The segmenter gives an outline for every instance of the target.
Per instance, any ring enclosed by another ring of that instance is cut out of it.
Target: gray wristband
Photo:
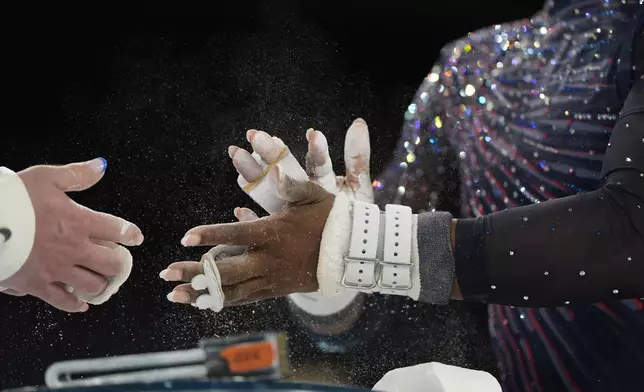
[[[419,258],[419,270],[421,285],[419,301],[435,304],[448,304],[450,299],[455,273],[455,260],[453,255],[450,236],[452,215],[446,212],[432,212],[418,214],[418,223],[417,234]]]

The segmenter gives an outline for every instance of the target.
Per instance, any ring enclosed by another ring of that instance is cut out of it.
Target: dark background
[[[139,224],[147,238],[143,246],[132,250],[136,263],[129,281],[111,301],[84,314],[67,315],[33,299],[0,295],[0,387],[41,384],[45,368],[53,361],[192,347],[200,337],[263,329],[292,329],[281,303],[271,301],[213,315],[169,303],[164,297],[171,287],[158,278],[158,272],[170,262],[197,257],[202,251],[187,251],[177,243],[187,228],[200,224],[231,220],[233,207],[250,203],[237,186],[226,148],[231,143],[245,145],[245,130],[256,127],[281,136],[300,158],[305,151],[304,131],[310,126],[324,131],[330,141],[333,159],[340,168],[343,133],[356,116],[364,117],[370,126],[374,175],[383,168],[395,148],[404,109],[445,43],[481,26],[530,16],[542,1],[461,1],[447,2],[400,0],[395,2],[341,1],[226,1],[225,11],[151,6],[135,18],[129,9],[127,22],[95,10],[90,17],[67,20],[56,17],[23,20],[6,12],[9,29],[3,36],[3,112],[0,133],[0,163],[17,171],[41,163],[58,164],[104,156],[110,164],[106,176],[95,188],[72,197],[89,207],[119,215]],[[328,378],[369,387],[389,369],[432,360],[494,370],[494,362],[488,354],[484,307],[465,304],[449,305],[471,311],[471,330],[457,331],[444,319],[445,309],[409,302],[404,312],[394,313],[390,336],[382,336],[382,347],[350,358],[314,354],[305,339],[296,339],[295,367],[311,358],[345,367],[346,378],[334,374]],[[408,336],[417,336],[413,345]]]

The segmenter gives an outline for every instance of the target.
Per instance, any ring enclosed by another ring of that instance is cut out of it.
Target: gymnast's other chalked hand
[[[247,138],[253,148],[253,153],[236,146],[230,146],[228,152],[239,175],[238,182],[241,188],[266,211],[270,213],[278,211],[285,202],[276,197],[276,184],[265,175],[271,166],[278,163],[286,175],[298,180],[306,179],[305,174],[312,181],[317,183],[332,194],[343,193],[350,198],[373,203],[373,193],[369,169],[370,155],[370,144],[368,126],[363,119],[358,118],[351,125],[346,132],[344,149],[345,163],[345,176],[336,176],[330,157],[327,139],[322,132],[311,129],[307,130],[306,135],[308,150],[306,157],[306,170],[293,158],[283,141],[262,131],[252,130],[247,131]]]

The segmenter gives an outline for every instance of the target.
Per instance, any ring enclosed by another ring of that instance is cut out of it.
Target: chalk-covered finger
[[[256,130],[249,130],[247,133],[247,139],[251,144],[255,153],[257,153],[266,164],[269,164],[279,159],[285,146],[283,142],[278,138],[274,138],[265,132]]]
[[[51,305],[59,309],[70,313],[87,311],[89,307],[87,303],[65,289],[61,284],[53,283],[49,283],[39,288],[33,295],[45,301]]]
[[[238,180],[238,184],[244,191],[248,195],[267,212],[272,214],[279,211],[285,203],[277,194],[276,185],[268,176],[261,177],[266,173],[267,166],[279,163],[291,177],[305,180],[309,180],[305,171],[290,152],[283,142],[279,138],[273,137],[262,131],[251,130],[247,132],[247,137],[255,150],[249,158],[244,150],[235,150],[235,156],[242,156],[245,162],[244,166],[252,169],[253,172],[246,176],[239,175]],[[251,160],[255,160],[256,166]]]
[[[237,207],[234,210],[234,214],[237,219],[241,222],[247,221],[251,221],[257,219],[259,219],[259,217],[256,213],[251,210],[247,208],[243,208]]]
[[[122,218],[113,215],[92,210],[83,206],[77,205],[87,223],[90,238],[118,243],[130,246],[140,245],[144,239],[142,232],[136,225]]]
[[[194,289],[190,283],[185,283],[177,286],[167,295],[167,299],[172,302],[177,303],[181,303],[188,304],[195,303],[197,299],[203,292],[198,291]]]
[[[262,161],[258,161],[245,150],[239,149],[235,154],[233,162],[239,174],[237,181],[239,186],[249,197],[268,213],[274,213],[280,211],[285,202],[277,196],[276,183],[266,176],[262,178],[263,172],[265,166]],[[235,161],[239,157],[241,162],[237,163]]]
[[[370,143],[368,127],[364,119],[358,118],[353,123],[348,130],[345,139],[345,146],[344,153],[346,169],[346,176],[347,182],[354,190],[358,198],[362,200],[373,199],[373,191],[371,186],[370,167]]]
[[[183,261],[177,262],[171,264],[165,269],[160,272],[159,277],[167,281],[175,281],[190,282],[196,275],[203,274],[203,267],[200,262],[192,261]]]
[[[195,246],[214,245],[218,244],[223,245],[239,245],[254,246],[265,242],[269,237],[266,228],[267,224],[266,220],[259,219],[251,222],[242,222],[208,225],[204,225],[193,228],[188,231],[181,241],[181,244],[187,247]]]
[[[228,149],[229,156],[232,158],[233,164],[240,176],[247,183],[255,181],[261,177],[263,170],[263,168],[249,152],[236,146],[230,146]]]
[[[358,117],[352,124],[347,131],[345,138],[344,155],[346,167],[346,176],[357,176],[362,173],[369,173],[370,149],[369,131],[366,122],[362,119]]]
[[[81,267],[76,266],[66,271],[65,276],[62,282],[72,287],[75,291],[83,293],[89,296],[97,296],[103,292],[107,286],[108,282],[104,277],[91,271]]]
[[[332,193],[337,193],[337,188],[335,178],[336,176],[333,170],[332,162],[329,154],[328,143],[326,138],[322,132],[309,129],[306,134],[308,145],[308,151],[306,157],[306,165],[307,173],[311,180],[321,185],[326,190]]]
[[[122,268],[122,263],[119,252],[115,245],[114,247],[96,244],[96,243],[92,241],[88,243],[87,252],[87,257],[79,263],[80,266],[106,277],[113,277],[119,275]],[[104,240],[104,244],[114,244]]]
[[[281,139],[277,137],[272,137],[265,132],[254,130],[247,131],[247,137],[253,148],[255,157],[261,160],[264,167],[272,164],[279,163],[288,175],[294,178],[304,180],[308,180],[308,176],[306,172]]]

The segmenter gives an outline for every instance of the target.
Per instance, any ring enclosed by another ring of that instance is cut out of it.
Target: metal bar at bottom
[[[47,386],[60,385],[61,379],[66,377],[68,380],[71,375],[81,375],[89,373],[117,373],[125,370],[167,367],[174,367],[182,365],[192,365],[201,363],[202,367],[206,357],[203,349],[191,349],[183,351],[168,352],[128,355],[115,357],[81,360],[74,360],[55,363],[47,369],[45,376]],[[169,368],[162,371],[168,372]]]
[[[118,374],[107,375],[90,378],[67,381],[61,381],[58,379],[46,378],[46,385],[51,388],[56,388],[72,386],[93,386],[134,383],[144,383],[168,381],[183,379],[203,380],[207,378],[207,368],[203,365],[195,365],[191,366],[185,366],[163,369],[158,369]]]

